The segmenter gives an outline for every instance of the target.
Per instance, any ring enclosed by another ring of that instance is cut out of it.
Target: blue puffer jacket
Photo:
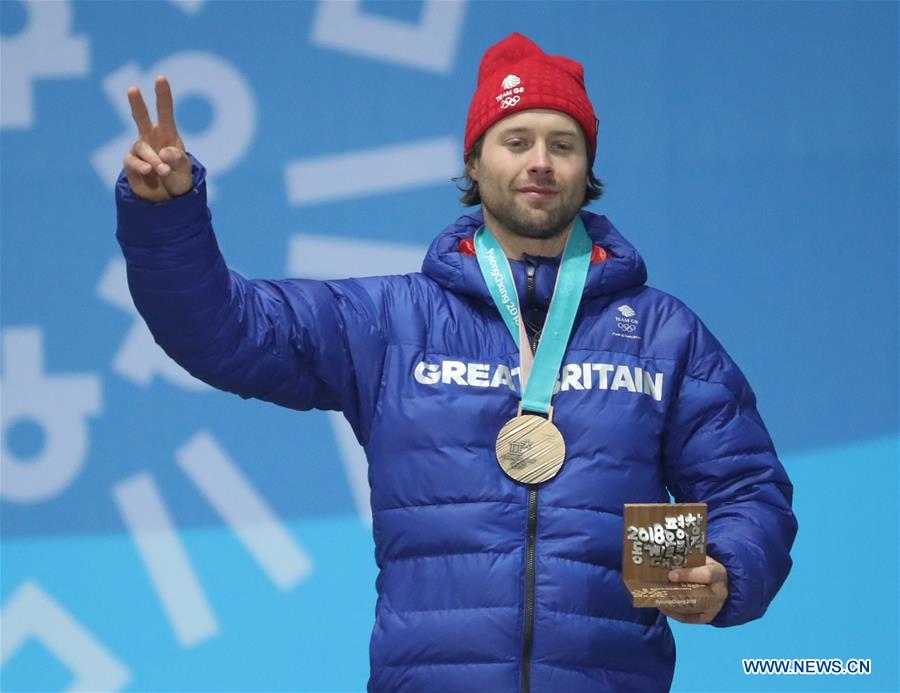
[[[480,211],[464,214],[434,240],[420,274],[334,281],[250,281],[228,270],[215,242],[206,201],[205,172],[195,161],[195,190],[168,203],[154,204],[135,198],[123,175],[117,185],[118,231],[134,302],[163,349],[189,372],[217,388],[301,410],[314,408],[342,410],[368,455],[378,578],[377,614],[370,649],[372,691],[531,691],[664,690],[671,685],[676,650],[666,618],[654,609],[634,609],[621,583],[623,503],[677,500],[709,503],[708,553],[728,568],[730,595],[713,625],[730,627],[761,616],[787,576],[796,524],[791,508],[792,487],[778,459],[745,377],[700,320],[679,300],[645,285],[646,269],[640,256],[603,216],[581,212],[588,233],[611,257],[591,265],[554,400],[554,420],[567,442],[567,461],[557,477],[534,491],[512,481],[499,469],[493,448],[498,430],[517,410],[517,350],[490,297],[475,257],[459,245],[483,223]],[[526,261],[536,268],[532,302],[548,307],[559,259],[531,258],[510,263],[524,304]]]

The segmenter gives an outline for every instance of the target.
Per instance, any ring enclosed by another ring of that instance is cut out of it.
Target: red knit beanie
[[[585,89],[583,67],[579,62],[565,57],[545,54],[538,45],[520,33],[514,33],[487,49],[480,63],[477,87],[468,112],[464,149],[464,162],[468,157],[474,144],[484,132],[501,119],[523,110],[544,108],[559,111],[568,115],[578,122],[584,132],[590,165],[594,161],[599,123]]]

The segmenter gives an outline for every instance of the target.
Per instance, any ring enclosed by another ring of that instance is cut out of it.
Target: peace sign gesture
[[[139,137],[125,156],[123,162],[128,181],[133,191],[138,197],[156,202],[169,200],[190,190],[192,186],[191,162],[185,153],[185,149],[175,124],[173,102],[170,86],[165,76],[156,77],[155,86],[158,121],[155,125],[151,122],[147,107],[138,87],[132,86],[127,91],[133,117],[138,129]]]

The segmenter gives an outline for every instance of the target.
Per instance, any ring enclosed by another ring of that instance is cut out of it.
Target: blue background
[[[601,121],[595,170],[607,189],[591,209],[607,215],[646,258],[651,284],[681,298],[703,318],[745,372],[793,484],[799,528],[792,574],[762,621],[727,630],[674,624],[679,651],[674,690],[898,690],[898,220],[898,4],[889,2],[721,3],[461,2],[457,21],[440,22],[427,46],[447,45],[443,69],[389,56],[378,28],[355,36],[356,49],[319,39],[314,26],[333,2],[50,2],[71,35],[84,41],[84,64],[69,58],[30,80],[31,117],[9,115],[24,97],[3,78],[2,168],[2,304],[4,408],[23,392],[9,386],[8,334],[37,328],[42,338],[44,375],[93,377],[103,404],[83,421],[89,440],[75,475],[58,491],[27,501],[2,493],[2,604],[29,580],[54,599],[130,673],[122,690],[363,690],[368,672],[368,638],[374,617],[375,569],[370,527],[352,492],[335,421],[325,412],[297,413],[206,389],[191,389],[159,376],[142,383],[113,366],[136,316],[100,296],[100,280],[119,257],[111,183],[134,136],[124,88],[108,95],[104,81],[132,63],[155,121],[151,83],[163,60],[180,53],[211,56],[246,86],[249,99],[217,110],[208,94],[243,98],[212,80],[202,92],[178,94],[180,71],[167,72],[176,94],[176,116],[188,149],[206,164],[232,151],[235,160],[210,168],[213,218],[219,243],[230,265],[250,277],[290,277],[289,241],[307,234],[350,243],[361,239],[420,258],[435,235],[463,212],[449,177],[461,173],[464,124],[482,53],[513,30],[585,64],[587,88]],[[199,431],[209,431],[313,563],[312,571],[286,590],[275,587],[175,461],[175,451]],[[178,642],[112,495],[113,487],[144,472],[154,480],[218,622],[217,634],[186,647]],[[293,162],[441,138],[457,143],[459,153],[443,180],[304,204],[290,201],[284,169]],[[73,675],[38,638],[9,654],[0,671],[3,690],[56,690],[68,687]],[[742,657],[871,657],[870,676],[743,676]],[[42,56],[51,63],[58,42],[44,36],[15,53],[10,46],[38,22],[30,4],[2,0],[3,69],[29,73]],[[38,416],[3,417],[3,464],[40,459],[48,435]],[[357,16],[424,32],[430,2],[343,2]],[[250,112],[242,138],[218,136],[195,148],[227,112]],[[97,165],[98,152],[122,138],[116,167]],[[368,274],[395,269],[374,264]],[[66,406],[51,396],[47,408]]]

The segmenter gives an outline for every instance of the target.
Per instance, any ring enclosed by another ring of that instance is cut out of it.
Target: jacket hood
[[[480,270],[476,256],[460,250],[460,241],[472,238],[483,222],[483,210],[479,208],[461,216],[434,239],[424,260],[422,272],[447,290],[466,295],[493,306],[493,301]],[[628,288],[645,284],[647,277],[646,266],[638,251],[617,231],[606,217],[582,210],[579,214],[587,232],[594,244],[602,247],[609,254],[606,260],[590,264],[582,296],[586,298],[614,294]],[[553,292],[561,255],[554,257],[532,256],[526,254],[521,261],[513,260],[509,261],[520,298],[525,294],[525,263],[535,264],[535,295],[539,306],[548,306]]]

